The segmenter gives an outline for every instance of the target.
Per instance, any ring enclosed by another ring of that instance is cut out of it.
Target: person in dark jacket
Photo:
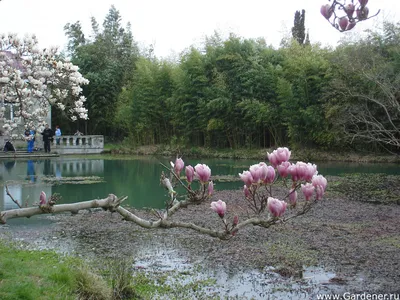
[[[53,130],[51,128],[50,129],[48,123],[47,125],[46,123],[45,128],[41,134],[43,135],[44,148],[46,153],[50,153],[50,143],[54,134]]]

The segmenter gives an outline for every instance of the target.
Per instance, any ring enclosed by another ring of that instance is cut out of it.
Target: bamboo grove
[[[160,59],[154,56],[153,48],[142,49],[138,47],[129,24],[124,28],[118,11],[112,6],[101,28],[96,20],[92,19],[92,34],[90,38],[85,38],[79,21],[64,27],[69,40],[68,53],[72,58],[72,62],[80,67],[80,72],[91,82],[84,89],[89,111],[89,120],[80,126],[89,133],[101,133],[111,139],[126,140],[136,145],[151,144],[168,144],[228,148],[289,146],[294,147],[316,147],[324,149],[362,148],[367,145],[372,149],[400,152],[400,23],[384,22],[379,28],[366,32],[364,37],[343,39],[335,49],[308,42],[301,45],[295,38],[283,38],[280,48],[269,46],[264,39],[245,39],[232,34],[224,40],[217,33],[206,38],[200,47],[191,47],[173,59]],[[52,116],[61,124],[63,120],[55,111]]]

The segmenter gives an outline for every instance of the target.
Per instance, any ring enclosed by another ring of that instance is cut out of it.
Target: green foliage
[[[92,18],[93,39],[89,40],[83,36],[80,22],[66,25],[65,30],[69,38],[69,47],[74,64],[79,65],[83,74],[92,83],[84,88],[84,94],[88,98],[89,120],[86,125],[89,133],[99,133],[125,140],[131,145],[168,145],[177,149],[184,147],[251,148],[285,145],[298,148],[307,147],[326,149],[333,148],[363,147],[370,142],[375,150],[384,147],[395,152],[400,150],[398,130],[400,126],[398,106],[398,93],[396,89],[400,82],[399,24],[384,23],[382,30],[371,31],[366,38],[355,43],[344,42],[335,49],[323,48],[317,44],[311,45],[305,30],[305,11],[296,11],[292,30],[293,40],[278,49],[268,46],[263,39],[244,39],[232,34],[224,41],[218,33],[206,38],[201,48],[192,47],[182,53],[177,61],[159,60],[152,53],[140,56],[129,26],[122,28],[119,12],[112,6],[103,23],[103,28]],[[366,133],[378,129],[359,121],[363,118],[369,120],[381,120],[386,133],[385,137],[366,138]],[[375,100],[383,101],[384,106],[378,104]],[[392,126],[391,131],[387,131],[388,125]]]
[[[87,107],[89,111],[89,119],[86,124],[85,132],[90,133],[100,133],[109,136],[119,137],[120,135],[125,136],[127,132],[120,132],[127,127],[121,120],[119,100],[119,96],[127,82],[134,68],[134,64],[138,56],[138,49],[134,41],[129,22],[124,29],[121,24],[121,17],[118,10],[112,5],[104,20],[102,31],[94,18],[91,19],[93,35],[92,39],[85,39],[82,33],[82,29],[79,21],[74,24],[67,24],[64,29],[69,39],[68,49],[72,57],[72,61],[80,67],[80,72],[90,81],[90,85],[86,86],[83,92],[87,99]],[[73,131],[67,127],[65,131]],[[56,114],[56,123],[60,123],[57,119]],[[115,123],[116,120],[120,122]]]

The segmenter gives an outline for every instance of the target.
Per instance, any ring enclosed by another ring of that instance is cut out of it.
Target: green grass
[[[211,279],[199,279],[188,282],[185,281],[186,276],[174,273],[155,273],[151,272],[146,274],[140,271],[133,271],[132,266],[133,260],[118,259],[110,262],[106,260],[95,262],[101,264],[98,269],[93,268],[87,263],[78,258],[63,256],[51,251],[38,251],[21,249],[13,245],[6,244],[0,238],[0,300],[36,300],[71,299],[90,300],[143,299],[156,299],[162,297],[166,299],[193,299],[193,297],[204,299],[204,288],[215,285],[215,281]]]
[[[13,247],[0,244],[0,299],[11,299],[15,300],[20,299],[76,299],[76,273],[74,270],[75,264],[72,259],[65,259],[50,251],[36,251],[20,250]]]

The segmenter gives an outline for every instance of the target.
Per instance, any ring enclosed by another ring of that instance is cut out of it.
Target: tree
[[[336,73],[325,96],[330,99],[328,109],[330,118],[334,119],[335,129],[350,143],[370,144],[384,148],[390,151],[398,152],[400,148],[400,96],[398,88],[400,84],[400,53],[397,42],[400,38],[400,28],[399,24],[384,23],[382,31],[371,32],[368,37],[353,45],[344,45],[337,50],[334,60]]]
[[[197,164],[194,168],[190,165],[185,167],[186,185],[182,180],[180,174],[185,166],[184,161],[178,157],[170,167],[164,166],[169,170],[170,175],[161,174],[161,184],[169,191],[165,209],[161,211],[153,211],[155,219],[145,219],[119,205],[127,198],[124,197],[119,198],[111,194],[107,198],[77,203],[56,205],[56,197],[52,196],[47,199],[46,194],[42,191],[39,198],[39,202],[34,205],[37,207],[22,208],[0,212],[0,223],[6,223],[7,219],[19,217],[28,217],[39,214],[52,213],[70,211],[75,213],[79,210],[98,207],[121,214],[125,220],[133,222],[144,228],[184,228],[193,230],[219,239],[228,240],[235,236],[241,228],[250,225],[268,228],[273,225],[280,224],[289,220],[307,213],[316,203],[322,199],[327,187],[327,181],[323,176],[318,174],[316,165],[302,162],[289,163],[291,152],[286,148],[279,148],[268,154],[270,166],[263,162],[250,166],[249,170],[238,173],[244,184],[243,190],[246,203],[249,209],[241,218],[245,220],[239,220],[239,216],[235,214],[229,221],[226,216],[227,208],[227,203],[221,200],[211,202],[210,207],[219,217],[222,229],[213,229],[208,226],[195,224],[191,222],[185,222],[177,221],[172,218],[179,210],[191,205],[197,205],[208,201],[214,190],[214,185],[211,179],[211,170],[206,164]],[[289,180],[289,174],[291,183],[282,200],[274,198],[272,187],[278,177],[284,179],[287,184]],[[184,198],[179,197],[175,189],[175,185],[182,185],[187,194]],[[304,197],[301,202],[297,192],[301,188]],[[8,193],[12,200],[19,205],[18,201]]]
[[[86,85],[90,82],[78,72],[78,67],[67,61],[62,61],[57,55],[57,48],[51,48],[42,50],[38,50],[38,42],[35,36],[27,37],[22,40],[12,34],[6,35],[2,34],[0,38],[0,101],[1,105],[0,116],[3,120],[3,128],[10,133],[16,131],[22,134],[23,125],[38,127],[42,126],[52,106],[67,112],[72,120],[87,119],[88,112],[84,105],[86,98],[81,95],[81,85]],[[5,116],[5,104],[13,108],[13,114]],[[13,133],[14,138],[18,135]]]
[[[296,11],[295,14],[294,21],[294,25],[292,28],[292,37],[301,45],[303,45],[306,37],[305,28],[305,10],[303,9],[300,14],[300,11]],[[307,39],[308,37],[308,32],[307,34]]]
[[[81,71],[90,81],[91,85],[84,88],[83,92],[87,99],[87,104],[89,111],[89,119],[87,122],[87,131],[92,132],[100,132],[107,136],[126,136],[126,132],[117,132],[114,127],[119,97],[123,87],[129,82],[138,56],[138,50],[131,31],[129,22],[124,29],[121,23],[121,17],[119,11],[112,5],[104,20],[102,31],[97,21],[93,18],[91,19],[92,29],[92,37],[88,39],[83,39],[79,21],[74,24],[67,24],[64,28],[66,35],[68,36],[72,61],[80,67]]]

